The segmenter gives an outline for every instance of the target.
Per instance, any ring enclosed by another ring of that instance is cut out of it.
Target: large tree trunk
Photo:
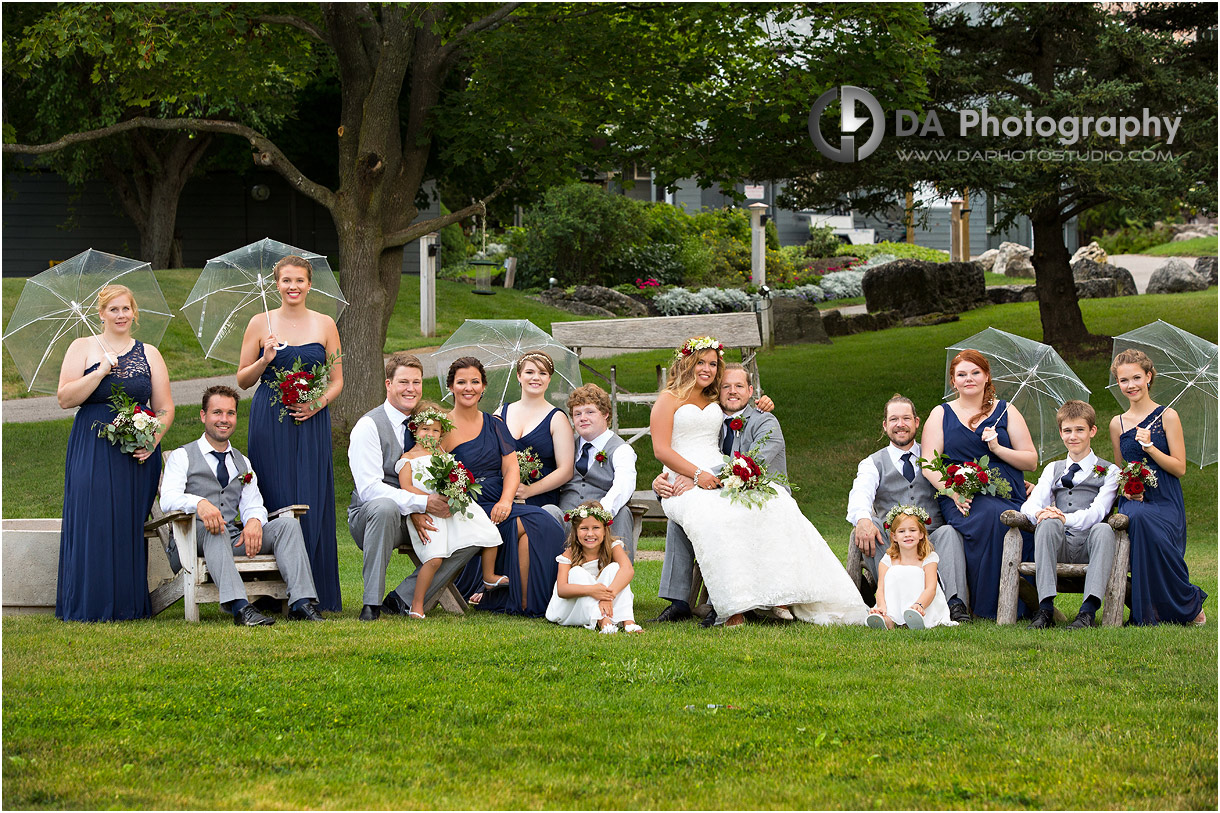
[[[336,210],[334,217],[339,239],[340,282],[348,303],[338,323],[343,353],[344,391],[331,410],[334,431],[346,433],[359,417],[385,398],[383,356],[382,351],[385,335],[383,327],[390,304],[389,294],[380,278],[380,257],[378,227],[344,217]]]
[[[1033,264],[1036,272],[1036,288],[1043,331],[1043,340],[1061,352],[1071,352],[1097,338],[1089,333],[1084,323],[1078,300],[1059,212],[1035,212],[1031,218],[1034,238]]]

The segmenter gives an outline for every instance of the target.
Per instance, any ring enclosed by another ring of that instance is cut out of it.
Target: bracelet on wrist
[[[702,472],[702,469],[697,467],[695,470],[693,477],[693,482],[695,487],[699,489],[699,477]]]

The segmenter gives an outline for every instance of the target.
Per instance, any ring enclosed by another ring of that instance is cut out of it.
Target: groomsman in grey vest
[[[412,522],[425,542],[436,527],[429,515],[443,518],[451,515],[446,500],[437,494],[419,495],[400,488],[394,465],[403,453],[415,445],[414,437],[407,427],[412,412],[422,397],[423,363],[413,354],[400,351],[391,355],[386,363],[386,400],[360,418],[351,430],[348,458],[355,485],[348,512],[349,528],[354,540],[363,553],[363,591],[361,621],[376,621],[383,611],[404,616],[409,615],[415,580],[414,572],[383,598],[389,561],[398,546],[410,540],[405,522]],[[444,561],[435,576],[424,601],[428,607],[480,548],[471,546],[460,550]]]
[[[949,603],[951,619],[960,623],[970,621],[963,538],[956,529],[944,522],[933,487],[921,473],[917,460],[921,457],[920,445],[915,439],[920,422],[911,399],[896,394],[885,404],[882,428],[891,443],[859,463],[856,476],[848,498],[847,521],[855,527],[851,538],[861,552],[864,563],[876,582],[879,562],[889,548],[889,538],[882,519],[893,505],[915,504],[929,514],[930,539],[939,558],[938,576]]]
[[[770,411],[775,406],[767,396],[761,396],[756,406],[749,405],[754,393],[747,372],[741,364],[727,363],[722,375],[719,402],[725,417],[720,436],[722,454],[730,455],[736,451],[746,455],[765,435],[768,439],[762,444],[758,457],[769,472],[786,475],[786,446],[778,420]],[[669,522],[659,592],[660,597],[672,602],[653,621],[682,621],[692,616],[688,600],[692,585],[693,567],[695,559],[693,548],[684,531],[675,522]],[[690,478],[678,476],[671,485],[663,474],[653,481],[653,490],[664,499],[694,487]],[[718,621],[714,608],[701,622],[701,626],[710,627]]]
[[[1036,526],[1034,535],[1035,575],[1039,598],[1039,608],[1029,628],[1038,629],[1054,627],[1054,599],[1057,594],[1056,562],[1087,563],[1082,607],[1069,628],[1077,629],[1097,626],[1095,614],[1100,605],[1112,570],[1116,544],[1114,531],[1104,520],[1112,507],[1118,490],[1119,467],[1099,458],[1091,449],[1091,440],[1097,433],[1095,409],[1083,401],[1069,399],[1056,413],[1060,437],[1068,451],[1068,458],[1055,461],[1046,466],[1037,484],[1021,510]]]
[[[197,441],[173,451],[167,456],[159,498],[162,510],[197,514],[196,543],[219,590],[221,606],[233,615],[235,626],[261,626],[275,623],[250,605],[233,557],[243,555],[274,554],[278,569],[287,584],[290,604],[288,620],[323,621],[312,603],[317,597],[300,525],[296,517],[282,516],[269,522],[255,475],[247,458],[231,446],[230,439],[236,429],[239,394],[227,386],[213,386],[204,392],[200,415],[205,434]]]
[[[588,384],[573,390],[568,400],[568,410],[576,430],[575,467],[572,479],[559,488],[559,505],[544,507],[562,523],[562,515],[589,500],[597,500],[613,517],[612,534],[622,539],[630,559],[634,562],[635,548],[633,519],[627,505],[635,490],[637,455],[630,445],[608,428],[611,406],[608,394],[596,384]]]

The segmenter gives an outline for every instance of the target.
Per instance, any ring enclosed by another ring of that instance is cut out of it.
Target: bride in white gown
[[[796,619],[819,624],[864,624],[869,610],[841,564],[814,526],[804,517],[793,498],[781,489],[759,509],[734,503],[719,489],[721,482],[715,474],[724,462],[717,442],[724,417],[717,400],[723,366],[720,343],[707,336],[688,340],[671,367],[667,389],[658,396],[650,421],[654,453],[668,472],[692,477],[697,487],[661,502],[667,517],[681,526],[692,543],[711,601],[720,617],[728,617],[727,627],[741,624],[740,614],[755,608],[788,606]]]

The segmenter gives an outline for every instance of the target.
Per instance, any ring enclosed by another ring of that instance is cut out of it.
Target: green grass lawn
[[[1217,467],[1190,468],[1183,481],[1188,517],[1187,561],[1193,581],[1209,593],[1207,627],[1034,632],[984,622],[920,634],[757,624],[736,632],[646,624],[645,636],[604,636],[527,620],[437,613],[426,621],[359,624],[360,555],[341,521],[338,552],[346,611],[324,625],[237,629],[213,606],[196,626],[183,622],[180,604],[153,620],[115,625],[68,625],[47,617],[6,617],[3,622],[3,782],[8,808],[921,808],[1215,808],[1217,804]],[[800,506],[842,557],[846,552],[845,500],[857,461],[882,445],[880,407],[895,390],[910,395],[923,415],[942,395],[945,347],[990,325],[1037,339],[1041,334],[1036,302],[968,311],[957,323],[836,337],[834,344],[783,347],[759,357],[763,385],[778,403]],[[3,426],[4,517],[58,516],[68,421]],[[1218,334],[1215,288],[1200,293],[1081,301],[1091,331],[1114,335],[1161,317],[1214,342]],[[642,391],[666,353],[644,353],[593,363],[602,370],[617,362],[623,386]],[[1119,406],[1105,389],[1108,358],[1075,363],[1105,426]],[[660,562],[641,562],[634,587],[638,619],[657,614]],[[183,410],[165,445],[178,446],[201,432],[193,411]],[[351,481],[342,448],[335,449],[338,516],[344,516]],[[657,470],[647,441],[640,441],[640,485]],[[410,571],[405,555],[391,562],[391,584]],[[1071,617],[1081,597],[1064,595],[1059,607]],[[648,414],[640,408],[623,419],[641,426]]]
[[[1187,240],[1162,244],[1144,250],[1138,253],[1149,255],[1160,256],[1185,256],[1192,257],[1217,255],[1217,236],[1194,238]]]

